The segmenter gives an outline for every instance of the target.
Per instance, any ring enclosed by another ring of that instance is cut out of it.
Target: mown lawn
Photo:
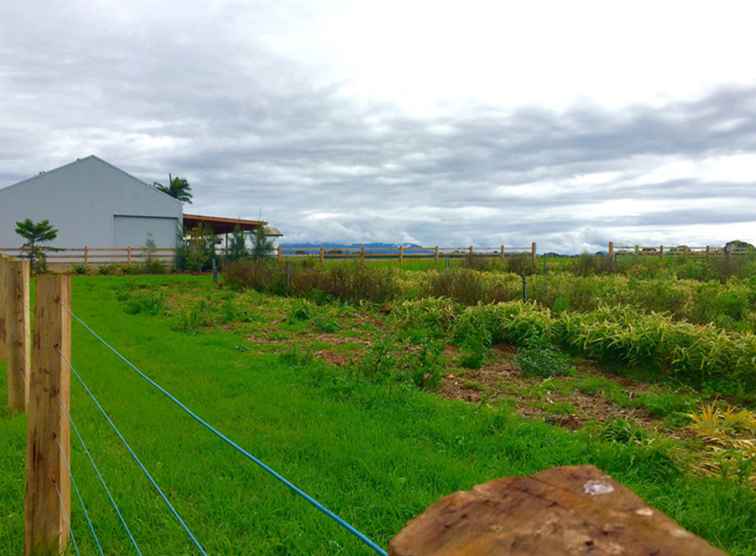
[[[239,330],[218,326],[193,334],[177,331],[174,315],[127,314],[116,294],[127,284],[149,287],[161,285],[177,291],[212,291],[208,277],[174,276],[166,277],[75,277],[73,310],[149,374],[211,422],[385,546],[407,521],[441,496],[501,476],[534,472],[555,465],[594,463],[686,526],[732,554],[756,554],[756,494],[730,482],[678,472],[663,453],[653,447],[603,443],[582,432],[573,432],[514,415],[506,406],[471,405],[407,387],[371,384],[317,360],[282,357],[273,350],[256,349]],[[211,554],[370,554],[368,549],[199,426],[127,368],[75,323],[73,362]],[[77,384],[72,393],[72,414],[108,481],[145,554],[192,554],[196,552]],[[22,554],[25,417],[8,415],[3,408],[0,423],[0,554]],[[79,446],[74,442],[73,469],[107,554],[133,553]],[[95,554],[79,505],[74,500],[73,527],[84,554]],[[7,398],[3,368],[0,397]]]

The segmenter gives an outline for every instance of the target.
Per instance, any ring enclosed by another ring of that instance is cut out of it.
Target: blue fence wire
[[[76,556],[80,556],[80,552],[74,531],[71,525],[69,523],[69,533],[73,548],[76,555]]]
[[[142,552],[118,505],[115,500],[110,489],[107,484],[79,430],[73,419],[69,413],[69,420],[76,436],[95,473],[95,474],[112,506],[128,537],[138,555],[142,556]]]
[[[104,556],[103,548],[93,523],[91,519],[86,505],[76,482],[71,468],[70,463],[59,442],[58,443],[58,447],[61,452],[70,480],[72,487],[82,509],[86,521],[95,543],[99,555]]]
[[[68,528],[69,534],[74,551],[77,556],[80,556],[80,552],[70,517],[70,513],[69,511],[68,522]],[[64,504],[62,494],[57,484],[55,487],[61,506],[65,505]]]
[[[193,544],[203,556],[207,556],[207,552],[194,533],[177,510],[170,501],[165,493],[140,459],[112,419],[108,414],[92,391],[85,382],[74,366],[70,361],[66,360],[67,364],[71,370],[73,375],[93,402],[98,410],[108,423],[150,483],[155,489],[169,510],[184,530]],[[66,359],[62,352],[58,350],[59,355]]]
[[[150,377],[92,329],[86,322],[75,314],[71,309],[67,308],[72,317],[96,339],[106,347],[145,381],[164,395],[198,423],[234,449],[287,487],[359,540],[379,555],[388,556],[386,550],[373,540],[291,481],[264,462],[259,458],[252,454],[196,413]]]

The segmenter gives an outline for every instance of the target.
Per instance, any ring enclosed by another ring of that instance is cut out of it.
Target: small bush
[[[334,319],[327,316],[327,315],[320,314],[316,315],[312,322],[316,329],[324,333],[333,333],[337,332],[340,328],[339,323]]]
[[[643,429],[631,422],[623,419],[613,419],[603,424],[600,429],[599,436],[604,440],[624,444],[635,444],[639,445],[644,444],[648,441],[648,433]]]
[[[542,342],[532,342],[525,347],[518,350],[515,360],[522,373],[528,376],[536,376],[546,378],[554,376],[560,376],[569,375],[574,373],[574,368],[569,357],[565,354]]]
[[[288,323],[293,324],[298,322],[310,320],[313,317],[314,311],[312,306],[309,302],[301,300],[294,304],[291,308],[288,315],[287,320]]]
[[[141,313],[153,316],[157,316],[163,312],[165,297],[161,292],[147,292],[128,296],[124,299],[125,303],[124,311],[128,314],[133,315]]]
[[[302,349],[297,346],[293,346],[279,355],[279,359],[281,362],[293,367],[307,367],[313,364],[315,360],[315,358],[312,351]]]
[[[209,311],[209,306],[207,301],[203,300],[186,309],[179,312],[172,323],[172,329],[181,332],[189,334],[196,334],[201,328],[210,324]]]

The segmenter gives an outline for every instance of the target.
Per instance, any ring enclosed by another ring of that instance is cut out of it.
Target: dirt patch
[[[605,421],[613,419],[625,419],[650,428],[656,423],[643,410],[618,406],[600,395],[593,396],[579,392],[574,385],[575,377],[555,377],[548,380],[523,376],[512,360],[516,351],[514,347],[497,347],[491,350],[487,363],[478,370],[457,369],[444,377],[439,392],[445,398],[477,403],[484,399],[493,402],[501,400],[511,401],[519,415],[527,417],[542,418],[548,422],[573,430],[580,428],[588,421]],[[444,352],[452,362],[459,351],[450,345]],[[644,388],[626,379],[618,383],[636,388],[641,392]],[[599,375],[599,371],[587,364],[580,367]]]
[[[257,336],[258,335],[253,335],[246,338],[249,342],[258,344],[273,345],[289,342],[290,340],[286,339],[272,338],[268,336],[263,335]]]
[[[315,336],[314,340],[324,343],[334,345],[355,344],[370,345],[372,342],[368,339],[357,337],[347,337],[336,334],[328,333],[322,333]]]
[[[348,354],[341,352],[336,352],[328,350],[320,350],[315,352],[315,356],[330,364],[341,367],[350,365],[354,359],[354,354]]]

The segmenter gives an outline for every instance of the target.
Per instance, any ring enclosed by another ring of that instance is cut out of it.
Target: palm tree
[[[31,266],[38,272],[43,272],[46,266],[44,253],[42,248],[37,244],[51,241],[57,238],[58,230],[47,220],[43,220],[35,224],[31,219],[28,218],[22,221],[16,222],[16,233],[27,241],[22,247],[28,251]]]
[[[188,203],[192,204],[192,198],[191,187],[187,179],[176,176],[175,178],[169,173],[169,185],[166,186],[154,181],[154,185],[158,190],[171,196],[182,202]]]

